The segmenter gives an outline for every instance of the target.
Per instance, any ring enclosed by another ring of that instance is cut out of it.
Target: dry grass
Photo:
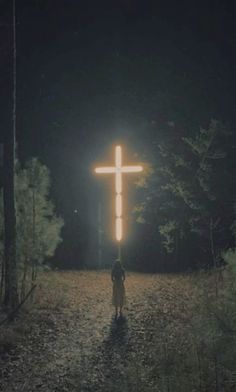
[[[213,293],[212,279],[203,274],[198,276],[184,275],[158,275],[135,273],[127,273],[126,285],[127,303],[125,311],[126,319],[115,324],[112,317],[114,311],[111,304],[111,283],[109,271],[86,271],[50,272],[40,274],[37,288],[34,298],[34,304],[27,304],[25,312],[19,320],[10,327],[1,330],[2,341],[8,342],[3,348],[10,352],[10,357],[2,362],[5,374],[14,374],[12,382],[4,375],[5,392],[17,389],[26,392],[38,390],[40,384],[40,391],[106,391],[153,392],[174,392],[215,391],[215,382],[214,354],[205,334],[201,340],[204,325],[201,316],[205,293],[202,287],[209,285],[208,292]],[[226,381],[224,391],[232,391],[232,370],[223,373]],[[17,356],[18,360],[11,362],[11,355]],[[119,383],[114,382],[119,378]]]

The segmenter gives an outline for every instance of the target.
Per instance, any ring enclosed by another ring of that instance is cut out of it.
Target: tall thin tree
[[[6,134],[4,146],[4,221],[5,229],[5,291],[4,304],[12,310],[18,303],[17,273],[16,250],[16,223],[15,200],[14,184],[15,168],[15,146],[16,124],[16,13],[15,0],[12,0],[12,40],[13,44],[12,57],[13,73],[12,71],[13,80],[12,103],[12,126]]]

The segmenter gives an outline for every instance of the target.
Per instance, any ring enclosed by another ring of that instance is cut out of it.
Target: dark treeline
[[[138,230],[138,237],[143,240],[136,242],[133,258],[130,254],[132,264],[143,270],[152,271],[175,271],[195,269],[204,267],[219,267],[222,263],[222,252],[235,246],[235,213],[236,189],[234,168],[236,162],[234,133],[219,121],[211,120],[207,127],[185,134],[175,127],[175,123],[169,123],[159,131],[153,127],[152,144],[145,157],[146,165],[143,177],[138,181],[137,185],[140,190],[138,196],[139,201],[134,210],[137,220],[141,224]]]

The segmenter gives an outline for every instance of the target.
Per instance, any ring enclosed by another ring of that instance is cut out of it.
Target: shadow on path
[[[112,346],[114,351],[117,350],[121,350],[125,348],[128,342],[128,322],[126,317],[123,316],[116,319],[117,318],[112,318],[112,321],[111,321],[109,334],[107,339],[104,340],[104,344],[105,348],[109,350]]]
[[[103,369],[105,382],[104,391],[108,390],[112,387],[113,391],[117,389],[115,387],[118,381],[119,386],[126,380],[123,380],[124,376],[124,371],[126,364],[127,353],[130,349],[129,336],[129,331],[127,318],[123,316],[118,318],[119,319],[112,318],[108,337],[104,340],[101,348],[103,357]]]

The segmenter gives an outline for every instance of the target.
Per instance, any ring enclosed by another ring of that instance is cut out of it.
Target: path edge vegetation
[[[50,174],[48,168],[40,162],[38,158],[32,158],[26,162],[23,167],[17,160],[15,165],[14,184],[15,215],[16,227],[15,249],[14,251],[17,262],[11,274],[9,276],[9,261],[6,255],[6,249],[9,245],[6,241],[5,209],[9,207],[3,201],[4,186],[0,191],[0,267],[1,271],[0,276],[0,300],[6,311],[10,314],[15,313],[15,309],[28,298],[28,294],[36,284],[38,271],[47,267],[44,263],[45,259],[53,256],[57,247],[61,241],[61,230],[64,223],[62,218],[55,213],[55,207],[50,197]],[[14,302],[9,302],[11,287],[12,285],[15,298]],[[9,284],[9,280],[13,272],[14,278],[14,284]],[[12,241],[11,247],[14,246]]]

